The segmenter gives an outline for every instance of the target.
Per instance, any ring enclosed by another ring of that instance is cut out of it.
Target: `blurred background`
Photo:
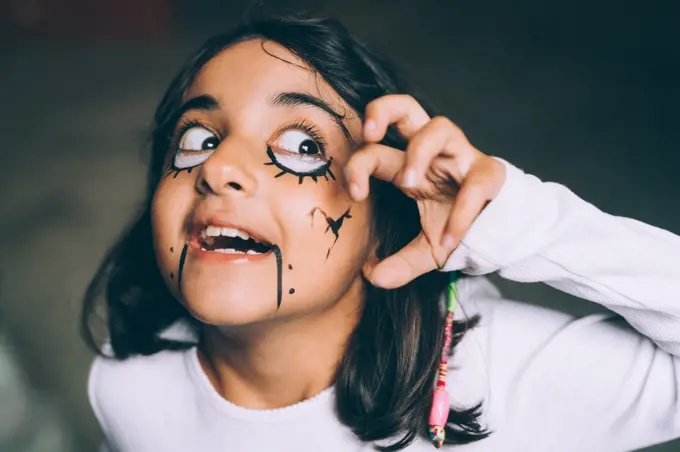
[[[530,0],[307,1],[147,0],[0,0],[0,126],[2,130],[0,196],[0,451],[93,451],[102,437],[86,399],[86,379],[91,356],[79,339],[77,321],[82,294],[103,254],[138,205],[144,181],[144,137],[154,109],[178,66],[202,40],[237,23],[244,16],[258,16],[268,12],[302,12],[339,17],[356,35],[393,57],[418,89],[466,132],[474,144],[485,152],[499,155],[545,180],[561,182],[608,213],[636,218],[680,234],[679,179],[680,114],[680,5],[679,1],[573,0],[566,2]],[[495,279],[510,296],[581,314],[594,309],[588,304],[539,285],[511,285]],[[680,442],[648,448],[656,452],[680,450]]]

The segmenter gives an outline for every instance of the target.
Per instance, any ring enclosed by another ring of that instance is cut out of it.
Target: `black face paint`
[[[273,253],[275,254],[277,267],[277,310],[279,309],[282,301],[282,257],[280,249],[277,245],[273,245],[272,248]]]
[[[179,169],[181,168],[176,168],[172,165],[167,171],[167,172],[164,177],[166,177],[166,178],[170,175],[174,173],[173,178],[174,179],[183,171],[187,171],[185,172],[190,173],[192,172],[193,167],[185,168]]]
[[[351,205],[339,218],[335,220],[329,216],[320,208],[316,207],[312,210],[310,214],[312,218],[312,225],[313,227],[314,214],[317,210],[324,216],[328,225],[325,232],[327,233],[329,230],[334,234],[335,238],[334,242],[329,249],[327,253],[326,260],[328,258],[332,249],[339,238],[339,231],[343,224],[344,220],[352,218],[350,214]]]
[[[182,249],[178,268],[178,290],[181,295],[181,285],[183,273],[183,270],[189,245],[185,244]]]
[[[290,174],[299,178],[299,184],[302,184],[305,177],[310,177],[313,181],[318,183],[318,177],[324,177],[327,181],[329,176],[335,181],[335,177],[330,169],[332,157],[326,162],[314,170],[307,172],[299,172],[285,166],[278,161],[272,149],[268,146],[267,151],[267,155],[271,161],[264,163],[266,165],[274,165],[281,171],[274,176],[276,178],[283,176],[285,174]]]
[[[295,293],[295,289],[293,288],[292,288],[289,290],[289,294],[293,294]]]

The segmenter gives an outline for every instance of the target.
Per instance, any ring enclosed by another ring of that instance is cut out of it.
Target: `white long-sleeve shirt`
[[[466,334],[454,353],[448,383],[453,405],[464,407],[483,401],[483,424],[494,432],[486,439],[453,449],[465,452],[499,451],[582,452],[627,451],[680,437],[680,236],[632,219],[606,214],[560,185],[541,181],[504,161],[508,172],[501,193],[484,209],[446,265],[444,270],[460,270],[466,275],[459,280],[459,317],[481,314],[481,325]],[[373,445],[362,443],[335,417],[333,388],[299,404],[275,410],[251,410],[230,403],[216,392],[199,365],[195,348],[182,352],[166,352],[119,362],[97,358],[91,370],[89,389],[90,400],[112,450],[129,452],[218,451],[252,451],[339,452],[371,450]],[[577,318],[570,315],[505,299],[484,275],[494,272],[516,282],[544,282],[558,289],[602,305],[621,316],[600,314]],[[426,440],[418,439],[406,452],[435,450]]]

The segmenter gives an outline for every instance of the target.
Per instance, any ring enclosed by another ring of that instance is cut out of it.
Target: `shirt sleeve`
[[[101,378],[101,368],[105,359],[97,355],[91,365],[88,380],[88,396],[90,404],[104,436],[103,440],[99,447],[98,452],[115,452],[117,448],[112,440],[113,436],[111,432],[109,422],[104,410],[102,408],[102,392],[99,386]]]
[[[594,315],[579,319],[504,301],[484,323],[490,327],[486,347],[496,397],[502,397],[495,421],[504,428],[515,430],[534,444],[539,443],[554,450],[630,450],[680,437],[680,236],[632,219],[607,214],[577,196],[563,185],[539,180],[499,158],[506,166],[506,181],[499,195],[485,208],[444,267],[444,271],[460,270],[467,275],[482,275],[494,272],[507,279],[519,282],[542,282],[572,295],[598,303],[620,316]]]

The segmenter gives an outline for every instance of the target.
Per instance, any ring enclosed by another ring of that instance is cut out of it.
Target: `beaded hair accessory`
[[[441,355],[436,386],[433,392],[433,398],[429,421],[429,436],[434,446],[439,449],[443,445],[445,438],[445,428],[450,410],[449,397],[446,388],[447,366],[452,344],[454,311],[457,304],[457,287],[456,285],[457,273],[452,271],[447,293],[447,313],[445,321],[444,336],[444,342]]]

